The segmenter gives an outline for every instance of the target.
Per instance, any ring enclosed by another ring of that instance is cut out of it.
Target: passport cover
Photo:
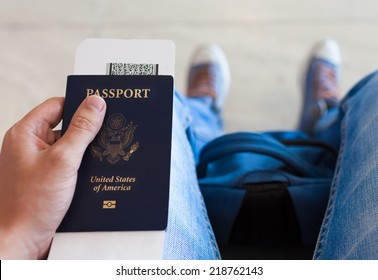
[[[75,111],[87,95],[96,94],[102,96],[107,104],[107,110],[101,130],[85,152],[78,174],[77,184],[71,205],[58,230],[60,232],[105,231],[158,230],[163,230],[167,227],[170,171],[173,95],[173,76],[116,76],[94,75],[73,75],[68,77],[62,127],[62,133],[65,132]]]

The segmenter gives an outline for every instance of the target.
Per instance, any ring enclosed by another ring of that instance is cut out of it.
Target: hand
[[[11,128],[6,133],[0,155],[0,259],[33,259],[46,257],[53,237],[56,230],[68,209],[72,199],[77,178],[77,174],[84,152],[99,130],[102,124],[106,109],[104,100],[96,96],[91,96],[83,101],[73,118],[65,134],[61,138],[59,132],[52,131],[59,123],[62,117],[64,98],[52,98],[39,105]]]

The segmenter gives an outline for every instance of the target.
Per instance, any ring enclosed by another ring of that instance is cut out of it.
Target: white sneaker
[[[332,39],[326,39],[316,44],[311,52],[306,71],[304,74],[303,87],[303,104],[301,116],[300,118],[299,129],[311,135],[313,128],[317,121],[329,108],[338,106],[341,96],[339,86],[341,66],[341,53],[338,43]]]
[[[226,57],[222,49],[218,45],[210,44],[205,44],[200,46],[194,51],[190,68],[188,80],[187,93],[187,97],[195,97],[210,96],[214,101],[214,110],[221,110],[229,90],[231,79],[229,65]]]

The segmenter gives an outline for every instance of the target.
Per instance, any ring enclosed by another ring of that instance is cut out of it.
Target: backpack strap
[[[200,155],[199,166],[198,164],[197,171],[198,177],[201,178],[205,176],[208,164],[217,160],[225,156],[237,153],[242,153],[246,152],[259,154],[269,156],[283,162],[297,174],[301,176],[312,177],[320,176],[324,173],[324,169],[316,166],[310,163],[288,148],[283,144],[269,135],[246,132],[240,132],[238,133],[228,134],[220,137],[212,141],[204,147]]]

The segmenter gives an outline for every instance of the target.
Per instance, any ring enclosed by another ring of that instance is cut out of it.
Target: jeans
[[[168,223],[164,246],[163,259],[174,259],[178,260],[185,259],[220,259],[220,255],[213,231],[208,218],[204,202],[197,182],[195,157],[193,150],[198,151],[208,141],[204,138],[200,137],[195,141],[194,136],[187,133],[194,124],[198,124],[193,118],[196,107],[200,116],[203,111],[205,115],[208,110],[205,109],[206,100],[203,105],[193,100],[193,106],[190,105],[191,100],[187,99],[176,92],[174,100],[172,140],[171,178]],[[204,123],[212,123],[211,119],[206,122],[204,118]],[[196,142],[198,145],[194,146]]]
[[[378,259],[378,147],[377,143],[378,119],[378,71],[366,77],[350,90],[342,102],[339,111],[339,128],[330,129],[338,132],[341,141],[338,160],[331,188],[330,197],[314,256],[315,259]]]
[[[332,109],[319,120],[314,130],[314,137],[329,143],[339,151],[338,162],[334,174],[329,201],[314,254],[314,259],[378,259],[378,153],[376,137],[378,129],[378,71],[366,77],[353,88],[342,101],[340,107]],[[220,255],[198,185],[195,168],[199,153],[205,144],[223,133],[221,112],[213,111],[210,98],[186,98],[175,92],[172,150],[171,188],[168,225],[164,248],[164,259],[219,259]]]

